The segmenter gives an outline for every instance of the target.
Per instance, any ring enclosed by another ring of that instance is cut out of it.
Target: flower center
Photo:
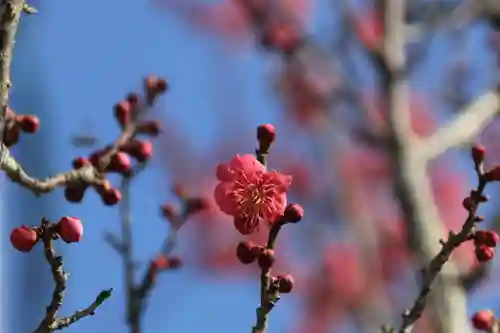
[[[263,195],[262,190],[256,187],[255,187],[249,191],[251,193],[249,194],[250,200],[248,201],[251,201],[254,205],[258,205],[263,202]]]
[[[261,188],[257,186],[253,185],[247,185],[243,192],[241,196],[240,203],[243,213],[249,216],[256,216],[260,215],[261,207],[265,200],[264,194]]]

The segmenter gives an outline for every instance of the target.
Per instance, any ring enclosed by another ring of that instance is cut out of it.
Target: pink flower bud
[[[112,206],[117,204],[122,199],[122,195],[121,192],[117,189],[113,188],[109,188],[107,189],[101,193],[101,198],[103,202],[106,206]]]
[[[39,118],[34,115],[19,115],[15,117],[17,122],[18,123],[21,130],[22,131],[26,133],[34,133],[38,130],[39,126]]]
[[[150,141],[138,140],[132,140],[124,145],[121,149],[128,154],[140,162],[145,162],[149,160],[153,155],[153,146]]]
[[[270,124],[266,124],[258,126],[257,131],[257,139],[259,142],[268,146],[275,141],[276,137],[276,129],[274,125]]]
[[[476,257],[479,262],[486,262],[494,258],[494,248],[490,247],[486,245],[481,245],[477,247],[476,246],[475,253]]]
[[[87,190],[87,185],[82,183],[76,182],[78,183],[70,184],[65,188],[64,193],[65,197],[68,202],[74,203],[78,203],[82,201],[85,194],[86,188]]]
[[[72,161],[72,165],[74,169],[79,169],[85,166],[89,166],[92,165],[92,164],[89,159],[88,159],[84,157],[77,157]]]
[[[486,149],[481,144],[477,144],[472,148],[471,152],[471,156],[473,161],[475,165],[479,165],[483,163],[486,151]]]
[[[59,234],[63,240],[67,243],[79,242],[81,240],[83,233],[83,226],[79,218],[67,216],[66,217],[62,217],[58,223],[59,227]]]
[[[31,228],[25,225],[13,229],[10,235],[10,240],[13,247],[19,251],[24,252],[30,252],[37,242],[38,238],[36,232]]]
[[[237,257],[241,263],[245,264],[249,264],[255,261],[256,260],[256,256],[254,252],[252,250],[254,246],[255,245],[251,242],[247,241],[243,242],[240,242],[237,247],[237,252],[236,250]]]
[[[488,331],[492,328],[493,325],[495,320],[495,316],[492,310],[483,310],[479,311],[474,314],[471,320],[474,327],[475,328],[479,330]]]
[[[498,234],[494,231],[490,230],[479,230],[475,232],[474,237],[474,242],[476,246],[485,245],[489,247],[496,247],[496,246],[500,239]]]
[[[500,181],[500,165],[494,167],[489,171],[487,172],[485,176],[488,181]]]
[[[287,274],[285,275],[280,275],[276,277],[278,282],[279,288],[279,292],[282,293],[289,293],[293,290],[294,284],[294,280],[292,276],[293,275]]]
[[[263,253],[259,256],[258,260],[258,264],[261,269],[265,270],[270,269],[273,265],[275,261],[275,254],[273,250],[269,249],[265,249]]]
[[[125,100],[123,100],[114,106],[115,117],[120,125],[123,126],[127,125],[130,121],[131,111],[131,105],[129,101]]]
[[[169,260],[164,255],[160,255],[156,257],[151,263],[152,268],[157,271],[167,269],[169,266]]]
[[[463,199],[462,204],[465,209],[469,211],[472,209],[474,204],[472,199],[469,197],[467,197]]]
[[[108,165],[107,170],[108,171],[116,172],[125,175],[129,174],[131,171],[131,163],[130,158],[126,153],[122,152],[117,152],[111,156],[110,164]]]
[[[299,222],[303,217],[304,213],[303,207],[298,204],[291,204],[286,207],[284,214],[284,219],[286,222],[295,223]]]

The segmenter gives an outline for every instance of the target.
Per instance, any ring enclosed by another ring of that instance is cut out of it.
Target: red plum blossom
[[[243,156],[237,155],[231,160],[229,164],[218,164],[216,174],[217,178],[220,182],[215,189],[214,194],[215,200],[221,211],[228,215],[233,216],[236,229],[241,233],[245,235],[249,234],[257,229],[261,220],[264,220],[270,227],[283,214],[287,204],[286,193],[291,184],[292,177],[275,171],[266,171],[265,166],[260,163],[253,155],[248,154]]]

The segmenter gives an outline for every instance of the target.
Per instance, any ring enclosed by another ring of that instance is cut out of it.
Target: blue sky
[[[160,13],[145,0],[66,1],[48,0],[38,4],[41,15],[22,18],[30,21],[30,45],[35,48],[41,65],[37,74],[46,82],[52,122],[51,146],[57,153],[57,158],[49,162],[51,171],[66,170],[72,157],[88,151],[79,151],[70,144],[70,137],[86,128],[103,142],[112,141],[119,133],[112,117],[111,106],[127,92],[139,88],[141,80],[146,74],[153,73],[167,77],[173,88],[158,108],[178,128],[188,133],[198,149],[202,149],[213,142],[217,121],[209,110],[220,105],[214,98],[224,98],[224,91],[216,90],[218,69],[234,75],[243,89],[247,115],[246,133],[252,136],[255,125],[276,120],[279,109],[267,86],[266,76],[273,63],[272,59],[260,53],[238,54],[230,53],[216,41],[199,36],[172,15]],[[216,280],[197,275],[189,269],[162,276],[152,297],[145,318],[144,332],[216,332],[221,333],[248,332],[254,320],[254,310],[258,302],[257,281]],[[71,274],[63,312],[67,314],[88,304],[101,289],[113,287],[116,291],[112,298],[100,308],[96,316],[84,320],[64,331],[70,333],[99,332],[124,332],[121,260],[102,240],[103,232],[118,231],[117,208],[104,208],[95,194],[90,193],[81,205],[69,205],[62,200],[61,189],[43,200],[53,200],[61,214],[80,216],[85,223],[85,235],[82,244],[69,246],[63,244],[67,269]],[[152,167],[137,182],[132,194],[136,257],[146,261],[168,230],[158,215],[158,205],[171,199],[164,174],[154,161]],[[427,92],[435,90],[446,59],[447,46],[438,35],[429,59],[434,62],[415,78],[416,85]],[[285,298],[273,312],[270,332],[283,332],[292,324],[297,312],[293,294]],[[489,58],[482,52],[470,52],[474,66],[483,78],[487,75]],[[483,49],[484,27],[477,27],[471,39],[470,50]],[[21,255],[7,248],[7,254],[13,262]],[[485,86],[479,83],[472,86],[475,95]],[[321,16],[311,28],[317,31],[321,25]],[[490,304],[487,298],[480,297],[481,305]],[[189,240],[182,234],[180,244]],[[29,61],[29,56],[22,54],[23,61]],[[26,140],[37,140],[34,135]]]

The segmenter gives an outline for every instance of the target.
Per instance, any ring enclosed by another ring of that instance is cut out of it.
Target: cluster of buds
[[[495,231],[489,230],[479,230],[474,233],[473,238],[474,243],[475,247],[475,255],[479,262],[485,262],[491,260],[494,256],[494,249],[499,241],[500,239],[499,235]]]
[[[18,143],[20,139],[21,132],[31,134],[37,132],[39,128],[39,120],[37,116],[33,115],[16,114],[9,106],[6,113],[5,126],[3,141],[6,146],[10,147]]]
[[[42,227],[31,227],[23,225],[12,230],[10,236],[10,240],[13,247],[20,252],[30,252],[43,236],[44,232],[50,231],[52,238],[60,238],[67,243],[72,243],[79,242],[83,235],[83,226],[79,218],[67,216],[62,218],[56,223],[51,224],[48,228]]]
[[[494,325],[498,325],[494,312],[490,310],[482,310],[477,312],[472,316],[471,321],[473,325],[474,328],[481,331],[490,332],[493,330]]]
[[[144,120],[138,119],[157,98],[167,90],[167,82],[162,78],[150,76],[144,80],[144,101],[137,93],[130,93],[121,101],[114,106],[114,114],[117,122],[123,131],[133,131],[126,140],[118,141],[118,147],[109,146],[91,153],[88,158],[82,157],[75,158],[72,163],[74,170],[86,167],[93,167],[105,173],[115,173],[127,178],[132,175],[133,164],[132,159],[139,163],[146,163],[153,157],[153,146],[150,140],[137,138],[138,134],[151,137],[155,137],[161,133],[161,128],[159,122],[152,120]],[[118,189],[112,187],[108,181],[99,186],[95,186],[95,190],[100,196],[104,204],[110,206],[117,204],[121,199],[122,195]],[[70,202],[77,203],[82,201],[88,186],[81,182],[75,182],[67,186],[65,190],[65,197]]]
[[[269,270],[273,265],[275,261],[275,255],[274,250],[266,248],[265,246],[255,244],[249,241],[243,241],[238,244],[236,252],[237,256],[241,263],[246,264],[250,264],[256,261],[262,270]],[[271,284],[276,287],[279,293],[289,293],[293,290],[294,282],[293,277],[289,274],[284,275],[279,275],[272,278]]]
[[[462,203],[464,208],[468,211],[470,220],[471,219],[477,224],[485,219],[481,216],[477,215],[478,206],[482,203],[488,201],[488,198],[483,192],[488,182],[500,180],[500,168],[499,166],[492,168],[490,171],[484,172],[484,162],[486,153],[486,149],[481,144],[476,144],[471,151],[471,158],[474,164],[475,170],[479,180],[479,185],[477,189],[471,191],[469,196],[465,198]],[[494,257],[494,250],[499,240],[498,234],[492,230],[478,230],[470,235],[470,239],[474,241],[476,258],[480,262],[486,262],[490,260]]]
[[[275,250],[269,246],[255,244],[249,241],[243,241],[238,244],[236,251],[236,256],[241,263],[247,265],[257,262],[258,266],[264,271],[270,271],[275,262]],[[279,230],[285,223],[298,223],[303,217],[304,212],[302,207],[297,204],[291,204],[286,207],[284,215],[273,225],[274,230]],[[292,291],[294,282],[293,277],[288,274],[286,275],[280,275],[271,278],[271,286],[275,286],[280,293],[288,293]],[[271,233],[274,231],[271,228]]]
[[[484,162],[486,154],[486,148],[480,144],[476,144],[471,151],[471,157],[475,167],[476,172],[479,177],[483,177],[485,182],[491,182],[500,181],[500,165],[496,165],[489,170],[485,172],[484,169]]]

